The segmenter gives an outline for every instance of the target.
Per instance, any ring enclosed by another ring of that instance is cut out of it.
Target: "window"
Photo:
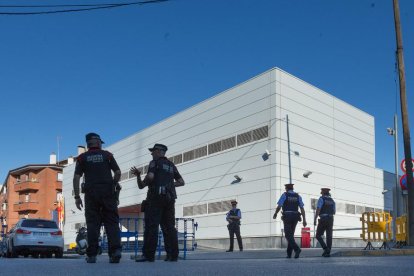
[[[207,204],[199,204],[201,205],[197,205],[193,206],[193,215],[200,215],[207,214]]]
[[[374,212],[374,208],[370,207],[365,207],[365,212]]]
[[[345,203],[336,203],[336,211],[338,212],[345,213],[346,211]]]
[[[63,174],[62,173],[58,173],[57,176],[57,181],[63,181]]]
[[[128,179],[128,177],[129,171],[126,172],[122,173],[121,172],[120,181],[122,181]]]
[[[38,219],[31,219],[29,220],[24,220],[21,225],[23,226],[21,227],[39,228],[58,228],[55,222],[53,221],[44,220]]]
[[[30,200],[30,195],[31,194],[27,193],[25,195],[25,202],[29,202]]]

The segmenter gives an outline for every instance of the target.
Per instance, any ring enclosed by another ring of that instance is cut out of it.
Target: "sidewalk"
[[[242,252],[237,251],[231,252],[227,252],[220,250],[197,250],[193,252],[187,252],[187,260],[218,260],[241,259],[265,259],[286,258],[286,249],[281,249],[246,250]],[[333,248],[331,252],[331,257],[347,257],[370,256],[385,256],[408,255],[414,255],[414,247],[407,247],[402,249],[378,250],[363,250],[363,248]],[[301,251],[300,258],[322,257],[321,256],[323,252],[321,248],[306,248]],[[179,256],[182,256],[181,251]]]

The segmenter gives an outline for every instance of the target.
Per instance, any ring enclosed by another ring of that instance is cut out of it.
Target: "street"
[[[124,254],[120,264],[110,264],[105,255],[99,257],[97,264],[87,264],[84,259],[80,257],[66,256],[62,259],[38,259],[26,258],[10,259],[0,258],[0,275],[167,275],[274,275],[319,275],[414,275],[412,262],[414,261],[414,256],[361,257],[333,257],[329,258],[313,257],[305,257],[297,259],[286,259],[281,257],[269,258],[252,258],[246,259],[237,257],[224,259],[217,258],[181,260],[175,263],[158,260],[153,263],[137,263],[130,259],[128,254]]]

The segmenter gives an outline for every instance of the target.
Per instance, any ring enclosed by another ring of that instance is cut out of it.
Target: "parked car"
[[[54,254],[56,258],[62,258],[63,254],[64,241],[63,240],[62,232],[58,227],[55,221],[42,219],[21,219],[10,231],[8,235],[7,243],[6,256],[14,258],[20,255],[27,257],[31,255],[36,258],[40,255],[50,257]]]

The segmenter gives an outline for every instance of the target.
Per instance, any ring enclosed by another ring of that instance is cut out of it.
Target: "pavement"
[[[242,252],[236,250],[232,252],[225,252],[225,250],[209,249],[198,249],[194,251],[187,251],[186,260],[226,260],[249,259],[260,259],[264,260],[271,259],[282,259],[286,258],[286,249],[276,248],[278,249],[265,249],[245,250]],[[389,256],[393,256],[414,255],[414,247],[405,247],[401,249],[394,248],[388,249],[365,250],[362,248],[333,248],[331,251],[331,258],[342,257],[346,257]],[[310,258],[321,257],[323,250],[320,248],[303,248],[299,258]],[[134,259],[135,255],[131,253],[129,258]],[[183,252],[180,252],[180,259],[183,259]],[[160,259],[165,259],[162,254]]]

